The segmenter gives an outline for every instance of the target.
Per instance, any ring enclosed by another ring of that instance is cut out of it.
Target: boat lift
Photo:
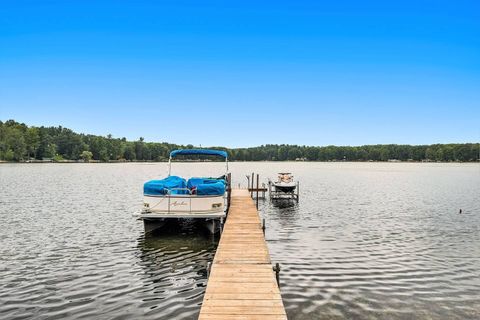
[[[294,190],[290,191],[285,191],[277,190],[273,185],[273,183],[269,178],[268,183],[268,189],[270,200],[271,201],[293,200],[297,202],[299,202],[299,181],[296,182],[296,187]]]

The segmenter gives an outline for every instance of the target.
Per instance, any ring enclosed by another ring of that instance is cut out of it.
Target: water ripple
[[[232,163],[234,185],[245,184],[245,175],[253,170],[263,178],[271,177],[287,168],[301,181],[300,204],[281,204],[261,203],[261,209],[267,222],[266,236],[273,261],[282,263],[281,284],[282,296],[290,319],[480,319],[480,170],[479,165],[347,163]],[[217,241],[188,220],[181,227],[173,226],[164,234],[145,237],[140,223],[130,216],[141,204],[142,183],[165,171],[165,164],[135,164],[21,165],[1,164],[0,171],[0,319],[196,319],[206,287],[206,264],[213,259]],[[179,164],[182,174],[193,175],[199,164]],[[213,162],[201,165],[207,174],[215,175],[217,168]],[[466,214],[457,214],[460,207]]]

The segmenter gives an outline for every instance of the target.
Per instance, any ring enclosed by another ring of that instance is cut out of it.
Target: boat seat
[[[180,177],[176,176],[170,176],[166,178],[161,180],[153,180],[149,181],[144,184],[144,195],[165,195],[170,192],[173,194],[183,194],[186,192],[183,190],[170,190],[175,189],[186,188],[186,180]]]
[[[191,190],[198,195],[223,195],[225,192],[225,181],[213,178],[203,178],[195,177],[189,179],[187,183],[187,188]]]
[[[220,180],[215,178],[209,178],[195,177],[191,177],[187,182],[187,188],[191,189],[197,187],[201,184],[211,184],[215,183],[220,182],[224,183],[224,180]]]

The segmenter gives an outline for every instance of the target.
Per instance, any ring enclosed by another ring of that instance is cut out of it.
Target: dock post
[[[252,185],[251,192],[251,198],[253,198],[253,194],[254,180],[254,174],[252,171],[251,184]]]
[[[272,195],[271,186],[271,182],[272,181],[268,180],[268,189],[270,201],[272,201]]]
[[[256,195],[256,208],[258,211],[259,205],[259,174],[257,174],[257,180]]]
[[[231,198],[232,187],[231,181],[231,173],[228,173],[227,178],[227,208],[226,212],[227,216],[230,208]]]
[[[276,263],[275,267],[273,267],[273,271],[275,271],[275,274],[278,287],[280,287],[280,277],[279,279],[280,269],[281,271],[279,263]]]
[[[263,218],[262,221],[262,230],[265,237],[265,231],[266,227],[265,222],[265,218]]]
[[[211,262],[209,262],[211,261],[207,262],[207,268],[206,266],[207,276],[207,280],[210,276]]]
[[[299,181],[297,181],[297,195],[296,200],[298,203],[299,199]]]

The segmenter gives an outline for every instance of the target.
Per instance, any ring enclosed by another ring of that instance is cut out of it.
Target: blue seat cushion
[[[193,177],[188,180],[187,184],[187,188],[192,189],[196,188],[196,194],[201,195],[223,195],[225,192],[225,180],[221,179],[210,178],[198,177]]]
[[[169,193],[174,194],[183,194],[186,192],[183,190],[171,190],[177,188],[186,188],[186,180],[180,177],[176,176],[170,176],[166,178],[159,180],[153,180],[149,181],[144,184],[144,195],[164,195]]]
[[[199,195],[223,195],[225,192],[225,184],[222,180],[217,180],[217,182],[212,182],[201,184],[198,185],[196,191],[198,196]]]

